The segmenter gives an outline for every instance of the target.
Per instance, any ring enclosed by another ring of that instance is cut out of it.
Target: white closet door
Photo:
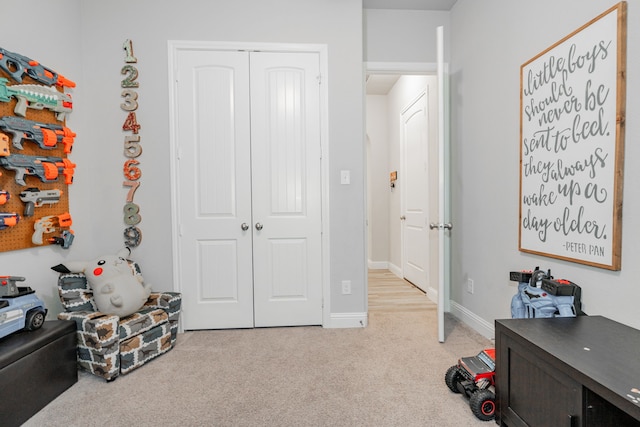
[[[202,50],[182,50],[177,57],[176,121],[179,158],[178,166],[179,214],[179,274],[183,291],[183,329],[207,329],[322,324],[322,317],[319,92],[319,55],[314,53],[281,53]]]
[[[246,52],[228,52],[201,50],[180,51],[177,60],[179,65],[177,93],[177,128],[179,159],[178,170],[180,276],[183,292],[183,329],[200,329],[253,327],[253,306],[251,188],[249,92],[248,56]],[[243,223],[250,227],[246,231],[241,228]]]
[[[310,325],[322,323],[321,224],[321,204],[319,80],[319,55],[315,53],[269,53],[257,52],[251,54],[252,179],[254,232],[254,297],[256,326]]]

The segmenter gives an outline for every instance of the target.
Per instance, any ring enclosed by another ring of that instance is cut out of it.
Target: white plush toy
[[[99,311],[108,314],[113,314],[123,317],[130,315],[139,310],[147,300],[151,292],[151,286],[144,282],[143,278],[135,263],[126,259],[130,254],[129,248],[125,248],[114,255],[106,255],[90,261],[71,261],[51,268],[56,271],[62,273],[84,273],[93,291],[94,300]]]

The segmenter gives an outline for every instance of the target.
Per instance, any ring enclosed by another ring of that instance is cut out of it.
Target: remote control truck
[[[15,332],[22,330],[32,331],[40,328],[44,323],[47,311],[43,302],[35,295],[35,291],[28,287],[17,287],[16,282],[25,280],[25,277],[9,276],[0,276],[0,339]]]
[[[495,399],[495,348],[482,350],[477,356],[463,357],[458,360],[458,364],[450,367],[445,374],[445,383],[452,392],[465,394],[469,399],[469,404],[472,412],[479,420],[488,421],[494,419],[496,406]]]

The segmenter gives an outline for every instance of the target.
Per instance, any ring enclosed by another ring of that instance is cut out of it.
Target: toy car
[[[449,389],[455,393],[464,393],[469,399],[469,404],[472,412],[479,420],[488,421],[494,418],[496,406],[495,401],[495,348],[482,350],[477,356],[463,357],[458,360],[458,364],[450,367],[445,374],[445,382]]]
[[[47,312],[44,303],[35,295],[35,291],[28,287],[20,287],[16,286],[16,281],[21,281],[26,280],[22,277],[12,276],[0,276],[0,338],[23,329],[30,331],[38,329],[43,325]]]

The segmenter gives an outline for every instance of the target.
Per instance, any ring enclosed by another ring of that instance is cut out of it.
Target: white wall
[[[640,57],[636,54],[640,48],[640,1],[628,0],[627,59],[627,92],[622,255],[622,270],[617,272],[518,252],[520,65],[614,5],[614,1],[597,0],[586,2],[580,0],[521,2],[506,0],[458,0],[451,13],[451,63],[453,191],[453,231],[452,300],[492,325],[495,318],[510,318],[510,300],[516,289],[516,284],[508,280],[508,271],[539,267],[551,270],[553,275],[571,280],[582,287],[583,308],[590,315],[603,315],[640,329],[638,312],[640,265],[640,247],[636,242],[640,232],[640,195],[636,184],[640,179],[640,169],[635,167],[640,161],[640,146],[636,143],[640,135],[640,98],[634,95],[640,92]],[[473,295],[463,291],[467,278],[474,279],[475,291]]]
[[[366,126],[368,149],[367,163],[368,179],[368,233],[368,259],[370,268],[387,268],[389,259],[389,203],[390,193],[394,191],[389,186],[389,147],[387,95],[367,95],[366,100]]]
[[[1,274],[22,275],[45,299],[53,316],[60,308],[55,290],[56,275],[48,268],[66,259],[90,259],[106,253],[113,253],[122,247],[123,208],[127,189],[122,187],[123,135],[121,128],[125,115],[120,108],[123,57],[122,44],[126,38],[133,39],[140,81],[138,117],[143,153],[139,158],[143,175],[134,201],[141,206],[143,242],[134,252],[133,258],[140,262],[145,278],[158,290],[173,289],[169,164],[172,155],[169,151],[167,40],[196,40],[327,44],[329,75],[323,78],[329,86],[329,205],[330,243],[329,254],[332,313],[363,313],[366,309],[366,275],[365,231],[362,54],[362,6],[360,0],[277,0],[266,2],[260,0],[159,2],[154,0],[91,2],[76,0],[35,0],[29,6],[42,12],[33,14],[27,31],[20,20],[6,20],[2,47],[36,58],[77,82],[78,86],[74,91],[75,107],[68,124],[78,133],[72,158],[78,165],[70,196],[76,238],[70,251],[47,247],[0,254]],[[352,280],[352,294],[342,296],[340,290],[342,280]],[[351,185],[340,185],[340,170],[351,170]]]
[[[399,171],[396,186],[389,196],[389,267],[398,275],[402,270],[402,252],[401,241],[402,224],[400,218],[402,214],[401,197],[404,180],[402,169],[401,146],[401,113],[419,94],[426,89],[428,83],[434,77],[414,75],[405,75],[399,79],[387,96],[388,100],[387,109],[387,120],[389,136],[389,144],[388,151],[390,171]]]

